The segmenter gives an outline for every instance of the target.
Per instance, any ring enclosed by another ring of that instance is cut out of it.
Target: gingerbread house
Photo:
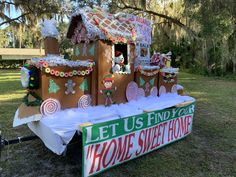
[[[124,103],[128,101],[135,100],[143,96],[147,96],[151,95],[156,96],[170,91],[171,92],[175,91],[173,86],[176,84],[176,78],[166,81],[167,74],[171,70],[170,74],[173,76],[172,71],[174,70],[165,62],[164,63],[152,62],[150,55],[151,33],[151,21],[133,15],[120,13],[118,14],[111,14],[100,8],[91,9],[91,7],[77,10],[72,16],[68,29],[67,36],[73,44],[73,55],[71,60],[64,59],[59,56],[59,50],[56,38],[55,26],[41,30],[46,32],[45,39],[45,49],[47,56],[43,58],[33,58],[21,71],[21,77],[22,85],[28,89],[29,91],[24,100],[27,107],[34,105],[40,106],[40,113],[44,115],[51,114],[61,109],[76,107],[80,107],[84,108],[93,105],[109,105],[115,103]],[[31,102],[29,96],[35,98]],[[49,22],[48,26],[52,25]]]

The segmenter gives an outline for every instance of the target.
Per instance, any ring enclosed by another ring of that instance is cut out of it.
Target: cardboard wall
[[[59,52],[59,44],[57,39],[52,37],[47,37],[44,39],[45,55],[49,54],[53,54],[57,55],[61,54]]]
[[[73,60],[87,60],[89,59],[95,62],[95,66],[92,68],[94,68],[92,73],[91,74],[91,89],[92,105],[97,105],[97,99],[98,91],[97,93],[98,77],[98,66],[99,52],[98,47],[99,49],[98,41],[93,41],[95,42],[91,42],[88,44],[86,44],[86,50],[84,48],[84,43],[80,43],[75,45],[74,47],[73,54]],[[83,51],[84,49],[85,51]]]
[[[98,92],[97,99],[97,103],[98,105],[103,104],[105,104],[105,99],[104,95],[99,92],[101,90],[105,88],[102,81],[107,74],[111,73],[112,67],[112,43],[103,41],[98,41],[98,58],[99,56],[98,65],[98,85],[97,94]],[[133,63],[131,63],[131,74],[121,74],[115,73],[114,76],[114,82],[113,87],[117,87],[117,90],[113,92],[113,101],[116,103],[123,103],[127,102],[126,95],[126,88],[129,82],[133,81],[134,79],[134,67]],[[130,58],[130,62],[134,61],[134,58]],[[130,50],[134,50],[134,49],[133,45],[132,47],[131,45]]]
[[[177,85],[177,76],[174,77],[174,82],[169,83],[165,82],[164,81],[163,77],[161,72],[159,72],[159,81],[158,88],[159,92],[157,93],[160,93],[160,87],[163,86],[165,87],[166,91],[166,93],[171,93],[172,91],[172,87],[175,85]]]
[[[57,99],[60,103],[62,109],[68,108],[77,107],[79,98],[83,95],[86,94],[91,94],[91,72],[89,75],[85,76],[76,76],[65,78],[53,76],[42,71],[41,74],[41,78],[40,89],[36,92],[43,98],[41,99],[45,100],[49,98],[53,98]],[[65,93],[66,89],[65,84],[70,78],[76,85],[72,88],[75,90],[75,94],[69,93],[67,96]],[[49,80],[51,79],[61,88],[55,93],[49,93]],[[78,69],[79,68],[61,67],[52,67],[52,69],[57,69],[55,70],[66,72],[70,71],[74,69]],[[84,91],[81,90],[80,86],[85,79],[87,79],[88,89]],[[86,69],[81,67],[80,69]]]
[[[138,85],[138,87],[143,89],[145,92],[145,96],[149,96],[150,94],[151,89],[154,87],[158,88],[159,79],[158,74],[158,73],[152,76],[147,76],[142,74],[138,71],[136,72],[135,73],[135,81]]]

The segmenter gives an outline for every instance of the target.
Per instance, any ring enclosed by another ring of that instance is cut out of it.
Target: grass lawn
[[[179,78],[179,83],[185,87],[185,93],[197,98],[196,111],[193,124],[193,132],[186,138],[141,157],[118,166],[98,175],[102,177],[131,177],[129,176],[138,177],[150,176],[157,177],[172,177],[197,176],[208,177],[226,176],[231,177],[236,176],[236,82],[199,76],[185,73],[180,73]],[[31,141],[9,146],[4,148],[0,162],[0,177],[5,176],[64,176],[80,176],[81,172],[81,151],[80,146],[76,145],[69,148],[66,157],[56,155],[46,148],[40,140]],[[21,87],[20,80],[19,71],[0,70],[0,128],[4,137],[11,139],[18,136],[32,134],[26,126],[21,126],[16,128],[12,128],[13,116],[15,111],[20,104],[25,92]]]

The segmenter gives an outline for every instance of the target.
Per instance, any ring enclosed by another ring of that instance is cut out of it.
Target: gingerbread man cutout
[[[68,80],[66,84],[65,82],[65,86],[67,89],[65,92],[66,95],[71,94],[69,93],[75,94],[75,90],[72,88],[75,87],[76,84],[71,80]]]

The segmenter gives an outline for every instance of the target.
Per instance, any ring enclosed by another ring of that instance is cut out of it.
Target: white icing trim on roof
[[[141,65],[139,66],[141,70],[156,70],[161,68],[158,66],[145,65]]]
[[[166,66],[165,68],[163,68],[159,71],[163,72],[168,73],[178,73],[179,72],[179,68],[175,68],[169,67],[167,68]]]
[[[31,61],[33,65],[38,65],[39,62],[45,61],[47,62],[49,66],[62,66],[77,67],[81,66],[88,67],[92,64],[94,65],[95,63],[91,60],[92,61],[88,60],[80,61],[79,60],[75,61],[71,60],[67,60],[59,56],[55,55],[47,55],[46,57],[42,58],[32,58]]]

